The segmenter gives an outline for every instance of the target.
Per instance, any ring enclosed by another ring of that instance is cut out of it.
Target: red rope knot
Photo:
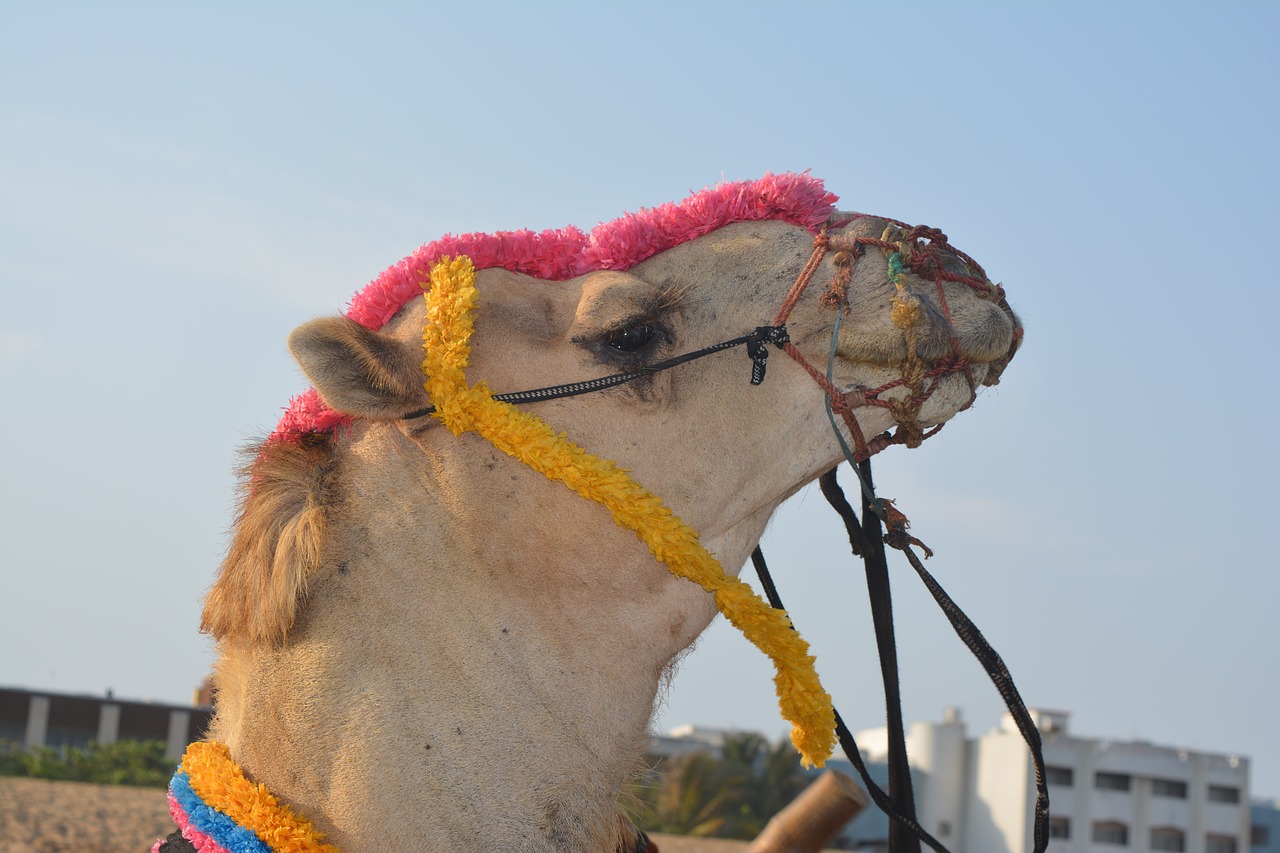
[[[926,239],[932,243],[944,246],[949,247],[948,237],[939,229],[924,225],[917,225],[908,232],[907,239],[913,240]]]
[[[937,252],[928,247],[922,247],[918,244],[914,244],[909,247],[908,255],[904,260],[904,266],[910,269],[920,277],[936,281],[944,271]]]
[[[890,410],[898,424],[898,434],[902,436],[902,442],[910,449],[918,447],[924,442],[924,428],[917,418],[923,401],[917,402],[916,398],[911,397],[903,400],[888,400]]]
[[[872,401],[867,397],[867,389],[859,386],[852,390],[838,396],[838,404],[833,400],[833,408],[838,412],[855,408],[866,407],[872,405]]]
[[[933,551],[921,541],[907,532],[910,526],[910,522],[904,514],[894,506],[894,502],[889,499],[878,499],[877,503],[881,509],[888,532],[884,536],[885,543],[899,550],[904,550],[910,545],[914,545],[920,548],[927,558],[933,556]]]
[[[849,311],[848,292],[856,264],[865,252],[865,246],[861,239],[841,236],[829,240],[829,248],[834,251],[832,262],[835,267],[833,278],[820,298],[820,303],[825,309]]]

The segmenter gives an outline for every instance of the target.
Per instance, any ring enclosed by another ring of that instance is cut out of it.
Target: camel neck
[[[627,777],[638,769],[652,705],[669,659],[703,628],[713,612],[703,591],[666,573],[629,532],[612,528],[587,541],[574,537],[548,541],[555,531],[524,515],[535,507],[505,507],[491,497],[419,488],[412,494],[377,484],[378,468],[360,464],[364,451],[381,466],[431,465],[431,458],[406,459],[385,447],[355,449],[346,466],[342,505],[328,531],[320,570],[309,591],[311,601],[283,644],[225,646],[218,670],[218,712],[210,735],[227,743],[245,772],[312,818],[347,853],[378,849],[553,851],[567,849],[612,852],[621,840],[616,802]],[[506,457],[494,458],[491,491],[517,476],[539,477],[547,496],[535,514],[568,519],[576,512],[605,513]],[[344,526],[344,514],[381,520],[378,525]]]
[[[217,742],[198,742],[189,746],[169,786],[168,797],[170,811],[179,831],[153,845],[153,853],[340,853],[337,847],[324,841],[324,834],[315,829],[311,822],[280,802],[262,785],[251,782],[231,758],[227,746]],[[646,835],[626,822],[628,836],[617,849],[618,853],[657,853],[657,848]]]

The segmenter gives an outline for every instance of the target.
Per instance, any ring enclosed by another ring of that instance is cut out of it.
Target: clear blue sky
[[[283,344],[295,324],[342,308],[355,290],[418,245],[451,231],[584,226],[720,181],[809,168],[852,208],[939,226],[1005,284],[1027,327],[1026,346],[997,388],[920,450],[886,452],[876,470],[883,494],[897,499],[936,554],[932,568],[1002,653],[1030,704],[1072,711],[1076,732],[1250,755],[1255,794],[1280,796],[1276,615],[1277,405],[1277,179],[1280,6],[1272,3],[931,3],[359,4],[88,4],[0,3],[0,398],[0,684],[186,701],[212,661],[208,642],[195,631],[200,603],[227,541],[238,447],[269,430],[287,399],[306,386]],[[831,513],[815,492],[786,506],[764,542],[789,605],[817,649],[823,677],[854,728],[881,724],[881,702],[864,594]],[[1001,702],[903,564],[894,567],[907,719],[933,719],[958,704],[976,732],[995,725]],[[781,734],[765,659],[721,624],[687,660],[658,723],[736,726]]]

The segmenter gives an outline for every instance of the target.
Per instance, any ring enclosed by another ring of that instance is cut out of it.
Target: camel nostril
[[[916,354],[927,362],[937,362],[944,359],[959,357],[973,364],[987,364],[1008,356],[1019,328],[1013,314],[986,300],[961,299],[956,292],[948,295],[945,309],[936,304],[939,300],[926,290],[918,293],[925,308],[923,321],[917,329],[916,340]]]

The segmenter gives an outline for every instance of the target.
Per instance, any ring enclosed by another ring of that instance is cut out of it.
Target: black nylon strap
[[[781,347],[790,340],[786,326],[761,326],[750,334],[715,344],[635,370],[583,381],[523,391],[492,395],[495,400],[514,404],[544,401],[595,392],[626,383],[710,355],[744,344],[748,346],[748,354],[753,361],[751,384],[758,385],[763,381],[768,354],[766,343]],[[402,419],[409,420],[430,415],[436,411],[434,405],[405,414]]]
[[[889,576],[880,518],[870,508],[869,499],[864,494],[861,524],[836,481],[835,468],[820,477],[820,486],[825,497],[841,517],[855,553],[861,548],[885,696],[888,750],[889,797],[897,811],[896,819],[889,824],[889,848],[892,853],[920,853],[919,827],[904,733]],[[861,465],[864,482],[873,489],[869,459]]]
[[[878,545],[882,556],[884,543],[901,550],[945,614],[956,633],[983,667],[1002,698],[1029,749],[1035,770],[1037,797],[1035,807],[1033,837],[1033,853],[1044,853],[1048,845],[1049,802],[1040,734],[1028,711],[1004,662],[976,626],[927,570],[912,549],[909,535],[902,529],[886,535]],[[865,531],[865,525],[859,526],[835,478],[835,468],[820,479],[824,494],[844,520],[852,542],[854,528]],[[883,510],[874,494],[869,461],[865,461],[855,469],[861,480],[864,514],[879,516]],[[932,846],[932,839],[926,834],[920,834],[919,838]]]
[[[868,793],[877,807],[891,819],[891,833],[893,822],[898,823],[915,833],[938,853],[949,853],[946,849],[922,828],[916,820],[901,813],[892,797],[881,788],[871,777],[852,734],[845,724],[838,710],[833,707],[837,737],[846,756],[856,769]],[[753,551],[751,558],[767,599],[775,609],[786,610],[768,569],[761,549],[757,546]]]
[[[1030,715],[1002,658],[991,646],[976,626],[925,568],[916,554],[907,545],[902,550],[952,625],[957,634],[980,662],[1005,702],[1013,719],[1031,752],[1035,771],[1037,794],[1033,835],[1034,853],[1044,853],[1048,844],[1049,800],[1040,732]]]
[[[1035,769],[1037,795],[1033,835],[1033,853],[1044,853],[1048,845],[1049,804],[1040,733],[1021,698],[1004,663],[974,624],[927,570],[912,549],[906,531],[895,531],[881,537],[880,508],[874,494],[869,461],[855,469],[862,482],[864,519],[861,523],[837,482],[834,468],[819,479],[822,492],[844,523],[854,555],[862,556],[867,565],[867,575],[886,691],[890,740],[890,793],[886,794],[870,777],[855,740],[837,710],[835,716],[837,737],[848,759],[854,765],[874,803],[890,818],[890,852],[919,851],[921,841],[937,853],[947,853],[946,849],[921,826],[915,816],[899,703],[896,715],[889,694],[897,692],[896,655],[886,656],[880,635],[881,610],[888,623],[889,641],[892,645],[892,626],[886,576],[882,600],[873,589],[873,562],[886,564],[884,544],[901,549],[956,631],[987,672],[1007,706],[1030,751]],[[784,608],[759,546],[752,552],[752,561],[770,604],[779,610]],[[894,784],[895,773],[907,779],[906,791]],[[895,757],[895,739],[902,750]],[[888,657],[894,658],[890,667],[886,662]]]

